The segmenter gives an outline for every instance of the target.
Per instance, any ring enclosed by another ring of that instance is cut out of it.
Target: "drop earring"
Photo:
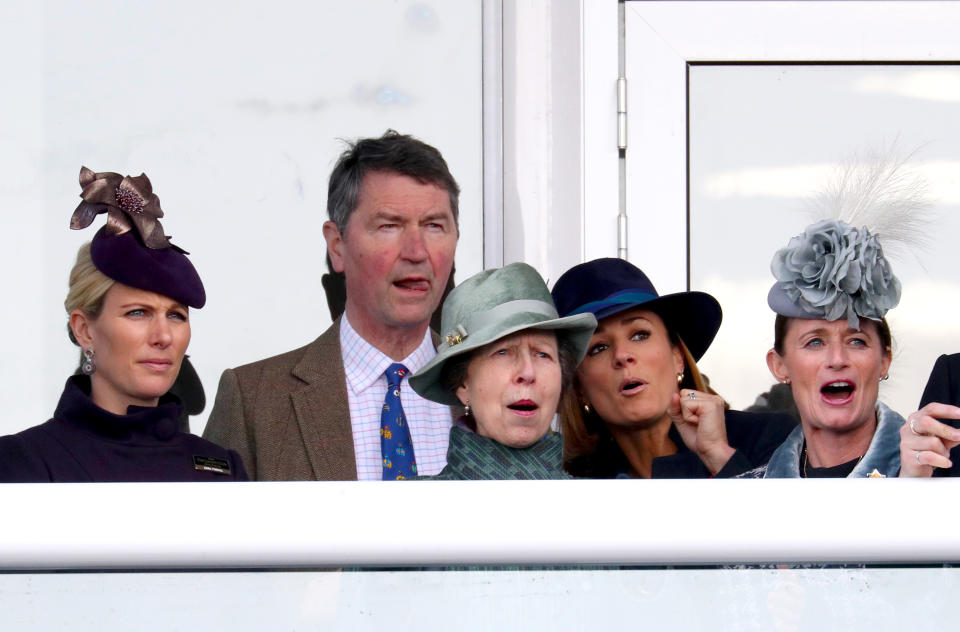
[[[96,372],[95,355],[93,349],[84,349],[82,353],[83,359],[81,365],[81,371],[83,374],[89,376]]]

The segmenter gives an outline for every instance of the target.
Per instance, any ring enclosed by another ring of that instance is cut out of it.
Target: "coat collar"
[[[157,406],[153,407],[128,406],[127,415],[116,415],[97,406],[91,398],[91,381],[87,375],[74,375],[68,379],[54,414],[55,418],[82,431],[91,432],[102,438],[125,442],[134,441],[145,443],[165,443],[178,434],[178,421],[182,406],[179,399],[169,393],[161,397]]]
[[[879,401],[876,408],[877,414],[877,428],[866,453],[847,478],[868,478],[874,470],[887,477],[896,477],[900,469],[899,431],[904,422],[903,417]],[[779,448],[774,452],[767,466],[764,478],[800,478],[800,456],[804,438],[802,427],[798,425]]]
[[[562,440],[559,434],[550,432],[542,439],[525,448],[514,448],[503,445],[492,439],[481,436],[465,428],[456,425],[451,428],[447,457],[447,466],[434,478],[461,480],[486,480],[559,479],[571,478],[562,469]]]

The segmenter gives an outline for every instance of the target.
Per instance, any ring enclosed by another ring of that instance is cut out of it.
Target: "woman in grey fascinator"
[[[887,379],[892,357],[892,336],[885,315],[900,301],[901,287],[883,251],[881,240],[909,241],[916,208],[924,201],[915,188],[905,185],[899,164],[880,160],[865,168],[850,167],[838,180],[836,189],[820,198],[828,203],[826,211],[842,219],[826,219],[812,224],[775,254],[770,268],[776,280],[768,295],[768,303],[776,315],[774,347],[767,354],[768,367],[777,380],[790,386],[802,422],[773,454],[767,466],[750,472],[745,476],[773,478],[820,477],[896,477],[900,468],[900,428],[905,424],[903,417],[878,400],[880,382]]]

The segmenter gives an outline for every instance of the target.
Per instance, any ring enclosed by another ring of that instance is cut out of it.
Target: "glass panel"
[[[441,630],[603,630],[655,628],[669,630],[870,630],[941,629],[954,615],[948,595],[960,588],[960,568],[902,568],[898,569],[776,569],[501,571],[327,572],[121,573],[0,575],[0,628],[21,632],[69,629],[76,631],[113,629],[158,630],[305,630],[330,629],[359,631],[392,629]]]
[[[764,356],[772,344],[774,315],[766,305],[766,295],[773,281],[769,268],[772,255],[814,219],[809,202],[841,162],[874,149],[897,147],[902,155],[908,155],[907,166],[927,180],[934,218],[926,229],[929,245],[909,249],[893,259],[894,270],[903,283],[902,303],[887,315],[895,341],[889,381],[881,385],[880,398],[904,416],[915,409],[934,361],[939,354],[960,351],[960,279],[955,271],[956,235],[960,234],[960,124],[956,116],[960,92],[960,65],[695,65],[690,67],[689,100],[690,190],[690,287],[714,294],[724,307],[724,325],[701,366],[719,392],[736,408],[748,406],[775,381],[765,367]]]

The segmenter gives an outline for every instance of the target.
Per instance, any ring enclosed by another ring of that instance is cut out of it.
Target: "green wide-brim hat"
[[[450,292],[443,305],[441,320],[441,339],[436,356],[409,379],[411,387],[424,398],[447,405],[461,405],[455,393],[440,382],[446,361],[452,358],[473,351],[511,334],[528,329],[556,331],[558,341],[567,340],[575,350],[577,364],[582,360],[597,324],[594,314],[581,314],[565,317],[559,317],[547,286],[535,269],[524,263],[514,263],[502,268],[482,271],[460,284]]]

